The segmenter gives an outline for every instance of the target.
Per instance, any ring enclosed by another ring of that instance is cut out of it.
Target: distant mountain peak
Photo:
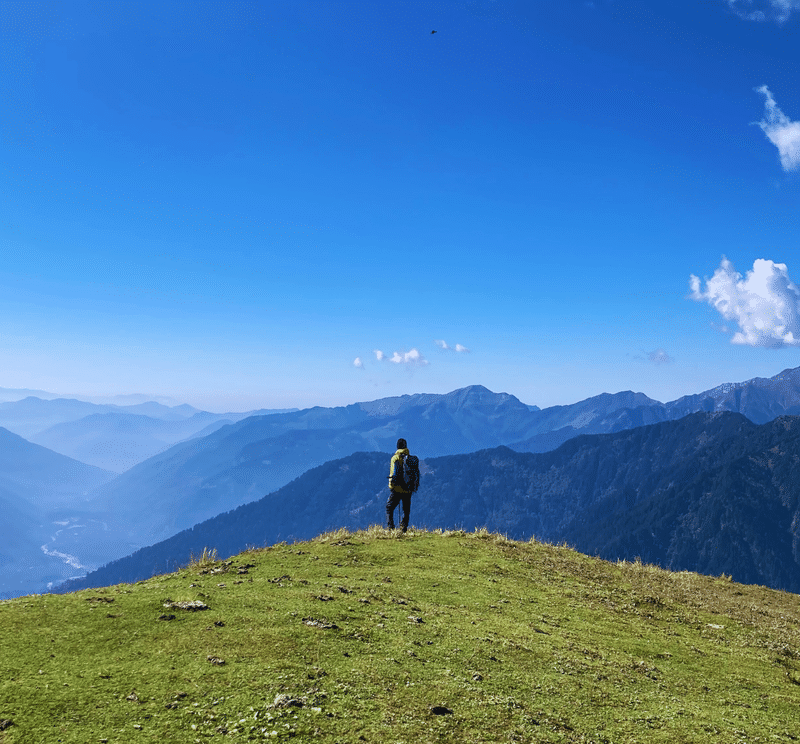
[[[473,384],[453,391],[449,394],[460,393],[485,393],[496,394],[484,386],[479,384]]]
[[[497,403],[512,400],[522,405],[513,395],[506,393],[495,393],[482,385],[476,384],[457,389],[445,394],[425,393],[407,394],[400,396],[390,397],[354,404],[371,417],[383,417],[397,415],[400,411],[422,406],[437,405],[456,405],[473,404],[478,401],[492,402]]]
[[[492,398],[505,400],[512,399],[517,400],[515,396],[506,392],[497,393],[480,384],[476,384],[457,389],[442,396],[447,399],[461,399]]]

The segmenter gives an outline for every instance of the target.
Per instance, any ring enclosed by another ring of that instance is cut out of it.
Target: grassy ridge
[[[58,595],[29,596],[0,603],[0,743],[9,744],[63,742],[171,742],[311,740],[326,742],[718,742],[794,741],[800,738],[800,604],[796,595],[688,573],[672,573],[638,563],[609,563],[549,544],[512,542],[486,532],[411,532],[403,536],[373,528],[357,533],[337,532],[309,542],[250,551],[222,563],[207,555],[181,571],[139,583]],[[181,601],[206,603],[206,610],[179,609]]]

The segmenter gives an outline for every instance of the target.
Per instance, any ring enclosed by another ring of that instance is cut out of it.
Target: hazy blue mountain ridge
[[[648,407],[658,408],[665,405],[642,394],[629,391],[623,391],[615,394],[604,393],[570,405],[548,407],[537,412],[532,412],[532,425],[528,436],[532,437],[537,435],[571,427],[577,432],[585,430],[599,421],[605,420],[620,410]]]
[[[55,399],[63,396],[45,391],[25,388],[8,388],[0,387],[0,402],[14,402],[29,397],[37,397],[43,399]]]
[[[95,404],[73,399],[59,398],[47,400],[31,396],[18,401],[0,403],[0,425],[24,437],[28,438],[59,424],[77,420],[90,415],[100,413],[125,413],[169,420],[180,420],[193,414],[196,410],[189,406],[170,408],[157,403],[144,403],[122,407],[111,404]]]
[[[30,442],[0,426],[0,483],[10,491],[38,508],[52,508],[71,503],[76,496],[85,501],[88,495],[99,486],[113,479],[114,474],[72,459]]]
[[[573,437],[585,434],[610,433],[672,419],[665,407],[656,401],[633,408],[623,407],[626,402],[638,402],[630,396],[639,394],[620,393],[615,396],[602,397],[595,409],[588,406],[576,407],[564,407],[572,410],[561,411],[549,418],[545,426],[541,421],[536,423],[545,430],[522,441],[507,443],[512,449],[523,452],[546,452],[554,449]],[[560,427],[550,430],[546,429],[547,424]],[[561,426],[566,419],[572,423]],[[544,409],[544,413],[551,409]]]
[[[660,403],[640,393],[624,392],[612,395],[604,394],[567,406],[560,406],[543,409],[537,421],[538,430],[530,438],[507,444],[518,451],[545,452],[580,434],[608,433],[669,420],[675,420],[695,412],[727,411],[741,413],[756,424],[765,423],[779,416],[800,414],[800,367],[793,369],[787,369],[772,378],[757,378],[739,383],[726,383],[710,390],[666,403]]]
[[[755,423],[765,423],[781,415],[795,415],[800,413],[800,367],[785,370],[771,378],[755,378],[741,383],[725,383],[700,394],[685,396],[669,403],[665,404],[670,418],[679,418],[689,413],[702,410],[711,411],[727,410],[741,413]]]
[[[60,453],[119,474],[165,450],[177,442],[202,435],[202,431],[233,422],[229,419],[219,420],[217,415],[199,411],[187,418],[158,419],[145,415],[113,412],[91,414],[80,419],[58,424],[31,437],[30,441],[40,444]]]
[[[96,404],[78,400],[58,398],[44,400],[33,396],[21,400],[0,404],[0,425],[34,442],[60,453],[94,466],[120,473],[177,443],[193,437],[204,436],[225,424],[241,420],[250,416],[272,414],[276,411],[263,410],[240,413],[217,414],[198,410],[186,404],[169,407],[152,401],[124,406],[112,404]]]

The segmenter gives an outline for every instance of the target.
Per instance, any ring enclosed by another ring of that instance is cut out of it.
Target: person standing
[[[389,477],[389,487],[390,493],[386,504],[387,524],[387,529],[394,529],[394,510],[402,501],[402,518],[400,526],[404,534],[407,530],[409,519],[412,488],[404,480],[404,460],[410,455],[405,438],[399,438],[397,442],[397,449],[390,462]]]

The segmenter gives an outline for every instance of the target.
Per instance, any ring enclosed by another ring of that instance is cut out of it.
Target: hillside
[[[739,413],[694,413],[685,418],[612,434],[577,436],[550,453],[520,453],[501,447],[471,454],[423,459],[421,488],[412,501],[412,521],[427,528],[472,529],[483,526],[518,540],[534,536],[547,541],[566,541],[580,550],[612,560],[635,557],[673,569],[732,575],[735,579],[800,593],[800,497],[795,486],[800,480],[800,417],[782,417],[758,427]],[[216,548],[223,557],[239,552],[247,545],[267,545],[281,540],[308,539],[321,532],[341,527],[356,529],[384,520],[388,453],[358,453],[311,470],[281,489],[108,564],[65,586],[70,589],[143,579],[183,562],[205,546]]]
[[[268,741],[373,742],[575,742],[722,743],[795,740],[800,699],[800,607],[797,596],[689,573],[671,573],[636,562],[608,563],[562,548],[535,542],[514,542],[486,532],[410,532],[404,536],[377,529],[356,533],[334,532],[309,542],[249,551],[227,562],[197,562],[183,570],[140,583],[59,596],[31,596],[0,603],[0,743],[15,744],[106,742]],[[202,603],[200,612],[180,608],[188,602]]]

